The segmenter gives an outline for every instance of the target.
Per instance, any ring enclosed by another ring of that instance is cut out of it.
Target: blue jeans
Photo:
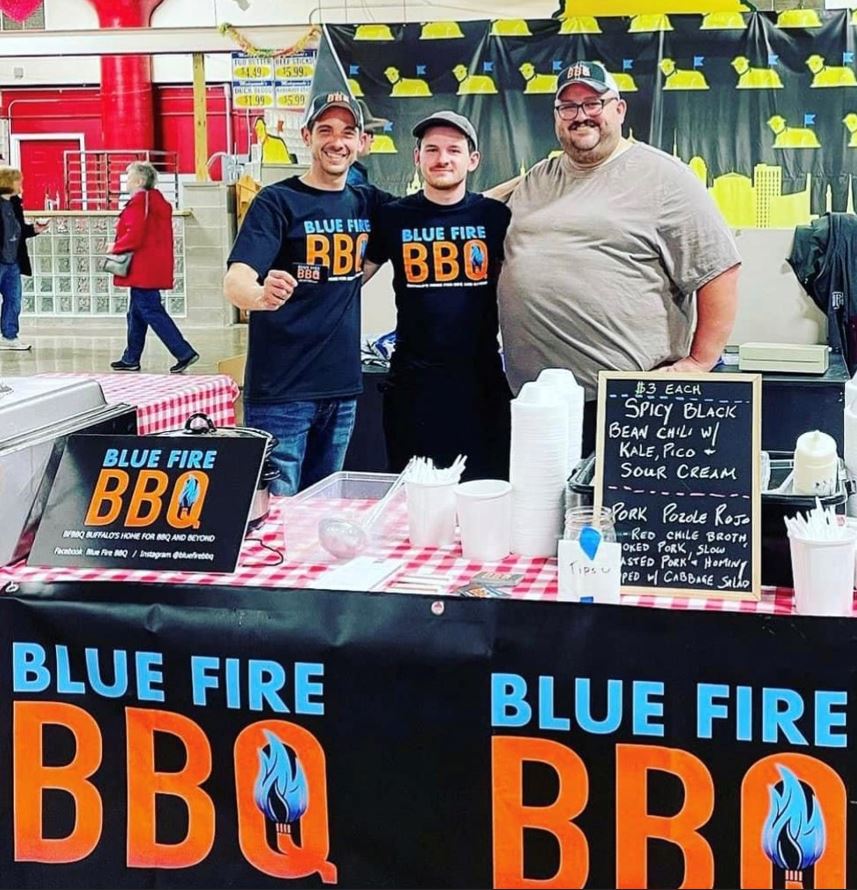
[[[145,344],[147,328],[151,328],[178,361],[182,361],[192,356],[195,350],[184,338],[175,323],[163,307],[160,290],[131,287],[127,317],[127,346],[122,358],[124,362],[139,364]]]
[[[22,293],[21,275],[19,265],[15,263],[0,263],[0,298],[2,302],[0,309],[0,335],[6,339],[13,339],[17,337],[19,330],[19,317],[21,309]]]
[[[356,399],[327,399],[273,404],[261,403],[245,403],[245,424],[250,427],[264,430],[277,438],[278,443],[270,457],[282,475],[270,485],[271,494],[282,496],[292,495],[342,468],[355,421]]]

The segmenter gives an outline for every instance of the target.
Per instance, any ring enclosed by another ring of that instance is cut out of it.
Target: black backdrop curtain
[[[717,178],[736,173],[752,182],[759,164],[774,168],[778,196],[805,190],[811,173],[811,212],[823,213],[829,186],[833,210],[846,211],[851,175],[857,172],[857,79],[854,75],[854,26],[850,10],[823,12],[805,11],[816,26],[792,28],[778,26],[776,13],[659,16],[628,18],[579,19],[578,29],[598,29],[598,33],[560,33],[569,26],[558,20],[504,23],[505,37],[497,33],[498,23],[478,22],[326,27],[327,40],[352,90],[363,97],[375,115],[388,118],[392,124],[367,161],[372,182],[399,194],[416,187],[410,131],[415,122],[435,110],[449,107],[469,116],[479,131],[483,160],[470,185],[478,190],[512,177],[558,149],[552,123],[553,81],[559,70],[574,59],[599,60],[617,76],[629,106],[625,134],[678,155],[712,186]]]

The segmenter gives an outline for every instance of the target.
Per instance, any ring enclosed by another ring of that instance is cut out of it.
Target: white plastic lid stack
[[[563,514],[562,501],[567,474],[568,450],[568,412],[566,402],[554,387],[532,383],[526,383],[511,405],[512,431],[510,462],[510,478],[512,485],[512,552],[527,557],[552,556],[556,554],[556,543],[561,530]]]
[[[844,458],[847,469],[852,476],[857,476],[857,403],[848,403],[846,397],[846,406],[844,410]]]
[[[542,369],[536,382],[541,386],[554,387],[561,395],[566,405],[568,413],[568,458],[567,475],[573,471],[581,459],[582,453],[582,435],[585,394],[583,387],[577,382],[573,373],[569,369],[556,368]]]
[[[857,373],[856,371],[852,378],[846,381],[844,389],[845,391],[845,403],[846,409],[851,408],[857,410],[857,381]]]

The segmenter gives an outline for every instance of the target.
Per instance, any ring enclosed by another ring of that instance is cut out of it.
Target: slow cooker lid
[[[266,444],[265,457],[269,455],[277,443],[277,439],[266,431],[248,427],[217,427],[208,415],[202,412],[198,412],[189,416],[183,428],[165,431],[155,434],[160,436],[171,437],[191,437],[198,438],[204,436],[239,438],[257,438],[265,440]]]

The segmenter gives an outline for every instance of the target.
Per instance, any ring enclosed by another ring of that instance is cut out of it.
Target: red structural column
[[[101,56],[101,111],[104,149],[152,149],[154,145],[154,125],[151,71],[151,57],[147,55]],[[149,26],[152,13],[163,0],[88,0],[97,12],[100,28],[143,28]]]

